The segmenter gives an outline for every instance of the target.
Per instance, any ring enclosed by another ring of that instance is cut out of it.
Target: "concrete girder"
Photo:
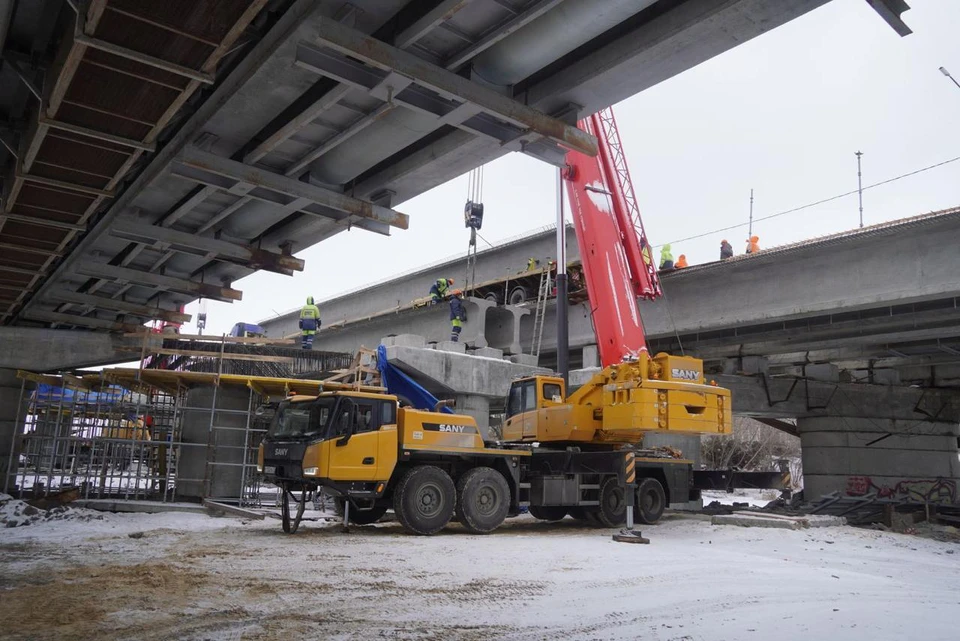
[[[929,389],[853,383],[837,383],[813,381],[792,377],[718,375],[708,377],[732,392],[734,414],[770,418],[849,417],[956,423],[960,422],[960,391],[945,389]]]
[[[158,226],[133,222],[121,222],[110,228],[110,234],[118,238],[137,242],[160,251],[171,250],[203,256],[248,267],[252,269],[261,269],[291,276],[293,271],[303,271],[304,261],[289,255],[272,252],[248,245],[242,245]]]
[[[398,34],[394,40],[394,46],[401,48],[405,48],[413,44],[438,25],[447,20],[469,4],[473,0],[442,0],[435,7],[426,13],[418,20]]]
[[[318,26],[318,40],[322,45],[363,61],[387,72],[394,71],[447,98],[474,103],[487,113],[521,128],[550,139],[564,147],[593,156],[597,155],[597,141],[595,137],[492,90],[470,81],[447,70],[427,62],[414,55],[382,42],[363,33],[346,27],[328,19],[320,18]]]
[[[196,182],[210,181],[209,174],[237,182],[242,182],[256,186],[248,195],[255,197],[257,193],[267,191],[275,195],[271,198],[269,193],[261,199],[277,204],[276,194],[289,199],[303,198],[315,204],[306,206],[300,210],[309,214],[332,218],[328,208],[347,214],[342,220],[353,217],[385,224],[402,229],[408,229],[409,217],[405,214],[314,185],[306,183],[259,168],[255,168],[190,146],[184,150],[174,174]],[[220,184],[223,189],[229,190],[229,186],[215,180],[212,184]]]
[[[416,112],[436,118],[434,124],[436,128],[446,125],[454,126],[472,134],[492,140],[505,147],[505,151],[514,150],[522,152],[552,164],[560,164],[565,152],[552,143],[535,134],[483,112],[482,107],[470,102],[459,103],[455,100],[444,97],[400,77],[404,81],[389,98],[388,104],[392,103]],[[296,64],[307,69],[373,95],[377,93],[394,73],[371,68],[339,54],[316,47],[308,43],[299,43]],[[388,100],[385,95],[379,99]]]
[[[162,288],[195,296],[226,302],[242,299],[242,292],[227,287],[222,287],[207,283],[202,283],[164,275],[141,271],[135,269],[99,263],[85,262],[77,266],[76,271],[82,274],[102,279]]]
[[[507,305],[505,306],[491,306],[487,311],[485,332],[489,346],[501,350],[508,355],[522,354],[523,350],[520,339],[521,319],[531,313],[531,309]]]
[[[97,309],[105,309],[117,311],[144,318],[161,320],[173,323],[183,323],[191,321],[192,315],[125,301],[113,298],[69,291],[63,289],[51,290],[48,296],[51,300],[81,305]]]

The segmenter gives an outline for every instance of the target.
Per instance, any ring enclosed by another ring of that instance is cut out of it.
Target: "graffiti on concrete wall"
[[[958,503],[958,495],[956,482],[948,479],[913,479],[900,481],[894,485],[878,485],[868,476],[849,476],[846,493],[851,496],[862,496],[875,492],[879,498],[888,498],[905,499],[919,502],[940,503]]]

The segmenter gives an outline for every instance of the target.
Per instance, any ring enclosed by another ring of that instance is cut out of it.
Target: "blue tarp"
[[[74,403],[78,392],[71,388],[64,388],[46,384],[38,384],[33,393],[34,399],[42,399],[48,402],[56,402],[62,397],[64,404]],[[91,404],[109,404],[116,403],[122,400],[125,393],[124,389],[112,387],[100,392],[90,391],[80,392],[79,400]]]
[[[395,395],[402,400],[416,409],[422,410],[433,411],[439,400],[405,373],[387,362],[386,347],[382,345],[378,347],[378,368],[380,372],[383,384],[389,393]],[[439,410],[443,413],[453,414],[452,410],[446,406]]]

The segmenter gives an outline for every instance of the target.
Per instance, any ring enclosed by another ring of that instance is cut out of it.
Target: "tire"
[[[603,523],[600,521],[598,511],[599,513],[599,508],[593,507],[583,508],[584,511],[585,521],[587,524],[593,527],[603,527]]]
[[[510,507],[510,489],[503,475],[490,467],[476,467],[462,475],[457,485],[457,518],[469,532],[476,534],[485,534],[494,530],[502,524]]]
[[[433,535],[447,525],[454,513],[456,501],[456,489],[450,476],[443,470],[434,466],[419,466],[408,471],[399,482],[394,493],[394,509],[398,520],[407,532],[422,535]]]
[[[626,522],[626,503],[625,490],[616,477],[611,477],[602,483],[600,493],[600,505],[597,514],[598,521],[605,527],[617,527]]]
[[[529,508],[529,513],[536,518],[545,521],[560,521],[567,515],[567,508],[563,506],[535,506],[531,505]]]
[[[641,481],[636,491],[637,520],[641,523],[646,524],[655,524],[661,517],[666,506],[666,496],[662,485],[657,479],[651,478],[646,478]]]
[[[488,292],[484,297],[484,299],[498,305],[500,304],[500,295],[496,292]]]
[[[521,285],[513,288],[509,293],[508,302],[511,305],[518,305],[524,303],[528,297],[527,289]]]

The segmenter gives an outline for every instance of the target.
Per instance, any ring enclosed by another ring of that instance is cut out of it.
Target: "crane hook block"
[[[482,226],[484,205],[481,203],[475,203],[469,199],[466,203],[464,210],[464,217],[465,227],[476,230],[480,230]]]

